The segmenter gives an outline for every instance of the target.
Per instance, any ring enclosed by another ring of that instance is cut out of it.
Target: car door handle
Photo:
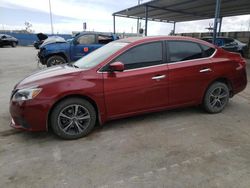
[[[165,75],[158,75],[151,78],[154,80],[158,80],[163,79],[167,76]]]
[[[203,70],[202,68],[199,72],[201,73],[210,72],[213,70],[210,68],[205,68]]]

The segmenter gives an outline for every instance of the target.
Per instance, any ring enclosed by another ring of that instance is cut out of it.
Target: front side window
[[[119,61],[123,63],[125,67],[126,70],[131,69],[146,67],[156,65],[161,64],[163,60],[162,53],[162,42],[154,42],[150,43],[144,44],[131,48],[133,49],[130,49],[115,59],[115,61]]]
[[[95,44],[95,35],[84,35],[80,36],[77,40],[77,44]]]
[[[170,62],[177,62],[181,61],[190,60],[201,58],[203,57],[203,53],[201,48],[200,48],[199,44],[193,42],[181,41],[168,41],[168,46],[169,58]]]

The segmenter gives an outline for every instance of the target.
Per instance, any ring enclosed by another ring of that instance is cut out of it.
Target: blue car
[[[118,37],[114,34],[110,34],[96,33],[90,32],[88,33],[85,32],[77,34],[72,40],[67,41],[60,37],[50,37],[44,41],[39,50],[38,55],[40,62],[48,67],[55,65],[73,62],[90,53],[100,47],[110,42],[118,39]]]

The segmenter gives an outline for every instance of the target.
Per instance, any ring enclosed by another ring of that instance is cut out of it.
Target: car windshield
[[[106,59],[111,55],[121,49],[127,45],[128,45],[128,43],[122,42],[112,42],[108,44],[107,44],[100,48],[99,48],[96,50],[85,56],[74,63],[74,66],[78,67],[82,69],[89,69],[99,64]]]

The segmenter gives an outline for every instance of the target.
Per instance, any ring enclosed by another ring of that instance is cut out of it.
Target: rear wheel
[[[70,98],[62,101],[57,105],[56,106],[53,110],[50,117],[51,126],[55,134],[64,139],[77,139],[85,136],[89,134],[93,129],[95,125],[96,121],[96,113],[94,108],[91,103],[90,103],[86,100],[78,98]]]
[[[229,94],[230,94],[228,86],[224,83],[220,82],[215,82],[207,89],[203,102],[204,109],[208,112],[211,113],[218,113],[222,111],[225,107],[227,104],[229,100]]]
[[[47,64],[46,62],[47,66],[48,67],[61,64],[65,64],[66,62],[66,61],[63,57],[58,55],[53,55],[55,56],[52,56],[47,59]]]

